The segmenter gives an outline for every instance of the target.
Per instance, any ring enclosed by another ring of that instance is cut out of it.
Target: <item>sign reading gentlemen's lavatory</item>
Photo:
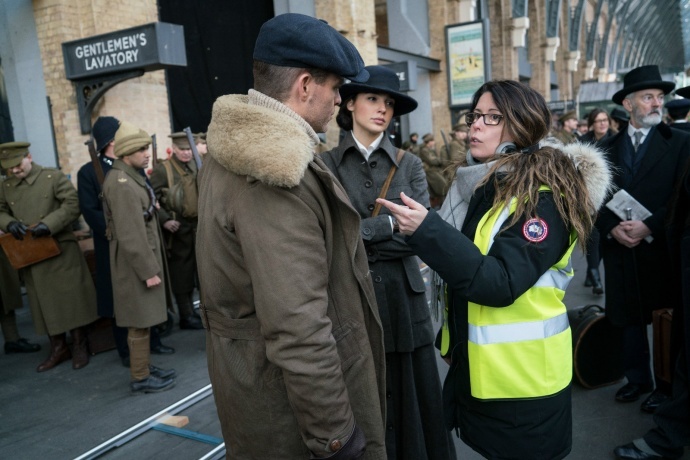
[[[186,66],[186,58],[183,29],[181,25],[158,22],[68,42],[62,44],[66,75],[68,80],[77,80],[136,69],[147,71],[160,69],[170,66]]]

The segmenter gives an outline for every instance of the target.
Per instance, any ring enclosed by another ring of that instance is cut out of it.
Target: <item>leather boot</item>
[[[66,334],[62,333],[54,336],[50,336],[50,340],[51,354],[46,360],[37,367],[37,372],[43,372],[51,369],[63,362],[71,358],[71,354],[66,342]]]
[[[72,361],[72,365],[73,369],[81,369],[89,364],[89,354],[87,348],[87,340],[85,328],[81,327],[70,331],[73,340]]]
[[[600,275],[598,268],[588,269],[588,275],[592,282],[592,290],[594,294],[598,295],[602,295],[604,292],[604,290],[601,282]]]
[[[194,314],[192,298],[191,293],[178,294],[180,293],[174,295],[178,308],[180,320],[179,323],[181,329],[196,329],[198,330],[203,329],[203,325],[199,317]]]

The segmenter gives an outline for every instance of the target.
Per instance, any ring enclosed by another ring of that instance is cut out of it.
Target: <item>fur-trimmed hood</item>
[[[212,118],[207,135],[208,153],[225,168],[236,174],[249,176],[269,185],[290,188],[299,184],[309,164],[314,159],[314,150],[319,141],[318,137],[312,128],[300,117],[285,105],[256,91],[250,90],[249,95],[228,95],[218,98],[214,104]]]
[[[573,161],[578,171],[583,175],[590,197],[595,208],[592,212],[596,212],[604,203],[604,201],[613,189],[613,185],[611,167],[608,161],[606,160],[604,151],[600,149],[593,144],[575,142],[564,145],[555,139],[549,138],[550,139],[540,142],[541,147],[549,146],[560,150],[570,157]]]

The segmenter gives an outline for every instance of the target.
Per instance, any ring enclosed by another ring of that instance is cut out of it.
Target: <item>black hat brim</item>
[[[614,94],[611,100],[615,103],[621,105],[626,96],[634,92],[646,89],[661,89],[665,94],[669,94],[675,87],[675,83],[666,81],[658,80],[660,81],[646,81],[633,84],[625,87]]]
[[[342,100],[354,95],[362,93],[370,93],[379,94],[384,93],[390,95],[395,101],[394,116],[402,116],[415,110],[418,105],[417,101],[403,93],[361,83],[348,83],[340,87],[340,93]]]
[[[685,98],[690,98],[690,86],[685,86],[687,87],[680,88],[675,91],[675,94]]]

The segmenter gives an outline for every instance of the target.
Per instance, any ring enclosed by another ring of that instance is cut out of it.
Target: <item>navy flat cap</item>
[[[352,43],[324,21],[305,15],[293,13],[288,13],[274,17],[262,25],[255,46],[253,58],[259,61],[283,67],[310,68],[322,69],[355,82],[366,82],[370,74],[364,69],[364,63],[359,53]]]
[[[671,110],[676,109],[686,109],[690,108],[690,99],[675,99],[666,103],[665,106],[666,108]]]

